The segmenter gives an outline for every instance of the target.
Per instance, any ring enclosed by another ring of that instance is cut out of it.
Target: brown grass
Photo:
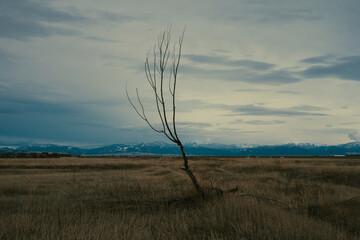
[[[164,158],[71,158],[49,159],[0,159],[0,239],[245,239],[360,239],[360,199],[351,197],[360,196],[360,159],[330,158],[294,158],[288,159],[272,158],[195,158],[189,161],[202,185],[208,186],[212,183],[226,189],[239,185],[239,192],[227,195],[222,198],[212,197],[206,200],[198,199],[186,174],[180,170],[182,162],[179,158],[162,157]]]

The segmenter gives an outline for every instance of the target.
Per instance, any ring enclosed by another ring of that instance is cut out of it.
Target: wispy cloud
[[[0,61],[3,62],[10,62],[16,59],[18,59],[18,57],[16,57],[16,56],[12,54],[7,51],[4,50],[0,48]]]
[[[199,109],[217,109],[229,111],[230,113],[225,116],[234,116],[238,115],[247,116],[281,116],[285,117],[302,116],[328,116],[328,114],[323,112],[329,110],[329,109],[322,107],[306,105],[300,105],[291,107],[283,108],[279,108],[267,107],[262,104],[256,105],[252,104],[244,105],[237,105],[217,104],[209,103],[199,100],[189,100],[185,101],[181,101],[182,105],[192,106],[190,110]],[[282,123],[281,121],[277,123]]]
[[[235,67],[244,68],[248,68],[256,70],[267,70],[272,68],[276,65],[270,63],[255,61],[246,59],[238,60],[231,60],[229,57],[225,56],[209,56],[205,55],[187,54],[189,55],[184,55],[184,58],[196,63],[208,64],[212,64],[219,65]]]
[[[126,14],[114,12],[106,11],[98,11],[96,12],[100,19],[110,22],[122,23],[126,23],[138,20],[146,20],[147,18],[143,16],[134,16]]]
[[[276,125],[286,123],[286,121],[280,120],[268,120],[270,121],[262,120],[254,120],[246,121],[239,119],[233,122],[234,123],[243,123],[253,125]]]
[[[246,92],[263,93],[271,93],[282,94],[286,94],[297,95],[301,93],[295,91],[289,90],[273,90],[267,89],[249,88],[245,88],[243,89],[237,89],[233,91],[238,92]]]
[[[276,93],[283,94],[284,94],[299,95],[300,93],[300,92],[289,90],[278,90],[280,91],[276,91]]]
[[[8,83],[4,81],[0,81],[0,125],[5,127],[0,128],[0,137],[6,138],[8,142],[50,142],[99,143],[99,142],[110,143],[126,141],[127,139],[123,136],[128,136],[129,139],[136,135],[139,140],[141,134],[147,134],[146,130],[142,132],[123,129],[117,129],[107,121],[103,109],[106,108],[112,108],[120,106],[106,98],[104,101],[92,101],[89,99],[76,101],[70,98],[66,98],[62,95],[40,86],[35,86],[33,89],[20,86],[20,83],[16,84],[14,82]]]
[[[38,114],[53,115],[72,114],[76,115],[80,111],[72,103],[60,102],[53,100],[48,96],[36,96],[32,95],[20,90],[16,91],[17,90],[7,88],[0,86],[0,113],[25,114]]]
[[[311,64],[323,64],[330,63],[336,60],[337,55],[333,54],[328,54],[326,55],[313,57],[302,59],[300,62]]]
[[[1,83],[3,80],[4,76],[6,76],[6,73],[14,64],[15,63],[21,59],[16,55],[9,52],[0,48],[0,71],[2,72],[2,76],[0,76],[0,89],[1,87]]]
[[[213,125],[209,123],[199,122],[177,122],[176,124],[180,126],[186,127],[189,128],[203,128],[210,127]]]
[[[349,138],[354,141],[360,141],[360,132],[357,130],[355,130],[350,133],[348,135]]]
[[[235,128],[225,127],[221,128],[218,128],[217,131],[226,132],[235,132],[239,134],[248,134],[261,133],[265,131],[253,130],[255,131],[247,130],[243,130]]]
[[[125,14],[101,10],[86,12],[82,12],[75,8],[59,8],[54,6],[49,2],[40,2],[24,0],[12,0],[2,2],[0,8],[0,38],[14,39],[19,40],[27,40],[34,37],[46,37],[56,35],[83,35],[82,29],[80,27],[76,27],[76,24],[88,25],[91,24],[106,24],[113,22],[117,24],[131,22],[137,20],[146,20],[146,17],[136,16],[132,16]],[[82,37],[89,40],[97,41],[114,42],[114,40],[101,36],[86,36]],[[88,15],[92,13],[92,17]]]
[[[332,58],[327,55],[313,58],[304,59],[303,62],[310,63],[315,63],[300,73],[300,74],[308,78],[319,78],[332,77],[340,79],[349,80],[360,81],[360,56],[352,56]],[[330,58],[334,61],[329,61]]]
[[[230,9],[226,9],[229,11],[227,13],[223,12],[223,8],[219,7],[218,13],[221,13],[215,17],[218,19],[233,21],[240,21],[255,24],[264,24],[268,25],[275,24],[290,24],[296,22],[304,22],[317,21],[324,18],[324,17],[320,12],[315,9],[305,5],[306,6],[301,7],[298,5],[295,6],[287,1],[271,0],[269,1],[245,1]]]
[[[358,122],[342,122],[337,124],[347,126],[355,125],[359,125],[360,123]]]
[[[70,13],[69,11],[59,10],[42,1],[42,3],[24,0],[13,0],[11,1],[4,1],[1,3],[0,20],[0,38],[7,38],[19,40],[26,40],[32,37],[41,37],[55,35],[55,34],[62,35],[73,35],[79,33],[79,31],[66,27],[55,25],[59,23],[68,23],[86,21],[86,18],[75,13]]]
[[[257,14],[257,16],[262,16],[255,20],[255,22],[263,24],[276,23],[281,23],[286,24],[290,22],[301,21],[314,21],[322,19],[323,17],[321,16],[315,11],[311,9],[283,9],[275,7],[273,8],[260,9],[261,14]]]
[[[85,38],[92,41],[107,42],[111,43],[115,43],[119,42],[118,40],[114,40],[98,36],[86,36]]]
[[[330,110],[329,109],[322,107],[307,105],[298,105],[300,106],[295,106],[288,109],[299,111],[313,111],[317,112],[324,111]]]
[[[257,106],[250,104],[249,105],[245,105],[231,106],[230,108],[232,112],[232,113],[228,115],[232,115],[230,116],[237,115],[259,116],[288,116],[286,117],[295,116],[326,116],[327,114],[317,112],[313,112],[301,110],[299,110],[299,107],[281,108],[272,108],[261,106]]]
[[[292,72],[286,70],[280,69],[281,70],[272,69],[265,71],[256,70],[256,71],[252,68],[247,67],[243,68],[237,68],[223,69],[225,68],[212,69],[184,64],[181,68],[181,70],[184,74],[188,74],[194,76],[198,78],[219,80],[222,81],[236,81],[249,83],[254,84],[276,85],[289,84],[294,83],[302,81],[302,79],[293,75]]]
[[[236,92],[262,92],[260,93],[267,92],[273,92],[272,90],[266,89],[250,88],[244,88],[242,89],[237,89],[233,91]]]

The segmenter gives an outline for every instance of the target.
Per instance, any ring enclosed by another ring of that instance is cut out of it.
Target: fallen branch
[[[265,200],[269,202],[273,202],[278,203],[278,204],[283,206],[287,209],[294,209],[298,210],[305,209],[305,207],[299,207],[293,206],[287,202],[281,201],[277,199],[275,199],[260,195],[248,194],[243,193],[243,194],[238,195],[238,197],[246,197],[255,198],[259,200]]]
[[[266,200],[266,201],[278,203],[280,205],[289,210],[301,210],[308,209],[308,207],[294,206],[287,202],[281,201],[277,199],[270,198],[266,196],[250,194],[243,193],[243,194],[238,195],[238,197],[246,197],[255,198],[259,200]],[[360,195],[357,195],[357,196],[344,200],[336,202],[330,205],[337,205],[348,202],[353,200],[360,199]]]
[[[358,196],[352,197],[352,198],[340,201],[334,203],[333,205],[338,205],[339,204],[348,202],[353,200],[360,199],[360,195],[356,195]]]
[[[218,196],[222,196],[227,193],[232,193],[237,192],[239,188],[238,187],[237,185],[236,187],[226,190],[222,190],[221,188],[212,186],[211,189],[212,190],[216,191],[216,192]]]

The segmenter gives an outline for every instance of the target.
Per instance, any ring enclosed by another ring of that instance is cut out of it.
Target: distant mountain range
[[[217,144],[185,144],[185,150],[188,155],[209,156],[319,156],[340,155],[360,155],[360,142],[351,142],[351,143],[329,146],[324,145],[302,144],[291,144],[260,146],[244,146]],[[51,144],[36,144],[13,147],[0,147],[0,153],[25,153],[36,152],[61,153],[73,155],[86,155],[90,156],[109,155],[122,156],[135,155],[181,155],[179,148],[175,144],[171,144],[160,142],[155,142],[153,143],[129,144],[121,144],[107,145],[102,147],[90,148],[81,148],[69,146],[62,146]]]

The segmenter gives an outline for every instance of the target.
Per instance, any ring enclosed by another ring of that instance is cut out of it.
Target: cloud
[[[71,23],[85,21],[86,18],[75,13],[71,13],[67,11],[58,10],[48,5],[44,2],[40,3],[26,0],[12,0],[10,1],[3,1],[1,5],[0,18],[0,38],[6,38],[20,40],[26,40],[32,37],[40,37],[49,36],[57,34],[62,35],[73,35],[78,33],[78,31],[72,29],[59,26],[56,24],[67,23]]]
[[[75,144],[100,144],[127,143],[138,141],[142,139],[145,141],[153,141],[161,137],[161,136],[152,132],[148,129],[124,129],[106,125],[92,124],[85,120],[74,121],[62,116],[50,116],[46,118],[34,114],[33,116],[25,115],[11,115],[6,118],[0,117],[0,124],[7,127],[5,128],[1,128],[0,131],[0,143],[5,144],[23,142],[21,143],[37,142]],[[2,143],[1,139],[5,139]],[[25,119],[20,119],[21,116]]]
[[[0,70],[2,73],[2,77],[6,76],[7,71],[9,71],[10,67],[12,67],[16,61],[17,62],[20,58],[18,56],[8,52],[0,48]],[[2,79],[0,76],[0,86],[1,88],[1,83]]]
[[[269,72],[262,73],[257,71],[250,71],[242,69],[232,69],[228,70],[211,71],[212,75],[218,77],[218,80],[238,81],[243,82],[254,84],[278,85],[294,83],[302,81],[302,79],[292,76],[292,74],[284,70],[272,70]]]
[[[0,61],[5,62],[10,62],[15,59],[17,59],[19,58],[14,55],[0,48]]]
[[[256,70],[267,70],[272,68],[276,65],[268,63],[250,60],[230,60],[230,58],[226,56],[209,56],[205,55],[187,54],[189,55],[184,55],[183,57],[193,62],[205,64],[212,64],[228,66],[250,68]]]
[[[285,121],[279,120],[272,120],[268,121],[262,120],[254,120],[248,121],[238,120],[234,122],[237,123],[243,123],[253,125],[276,125],[286,123]]]
[[[8,88],[0,85],[0,113],[25,114],[40,114],[53,115],[72,114],[76,115],[79,111],[74,104],[70,103],[58,102],[55,100],[51,100],[50,96],[44,96],[38,97],[36,96],[32,96],[25,92],[20,90],[16,91],[15,89]]]
[[[226,116],[242,115],[255,116],[282,116],[286,117],[299,116],[327,116],[327,114],[321,112],[328,110],[327,108],[319,107],[318,106],[302,105],[292,107],[284,108],[274,108],[256,105],[251,104],[245,105],[235,105],[217,104],[207,103],[203,101],[199,100],[188,100],[186,101],[180,101],[181,105],[191,106],[191,110],[198,109],[215,109],[226,110],[231,112],[230,114],[226,114]],[[273,122],[279,124],[283,122],[281,122]]]
[[[85,37],[85,38],[92,41],[104,42],[115,43],[119,42],[118,40],[114,40],[110,39],[97,36],[89,36]]]
[[[300,94],[299,92],[288,90],[279,90],[275,91],[267,89],[248,88],[243,88],[245,89],[238,89],[233,91],[238,92],[265,92],[281,94],[287,94],[296,95]]]
[[[193,63],[198,63],[196,64],[183,64],[181,67],[181,71],[186,74],[196,75],[196,77],[200,78],[220,80],[231,81],[238,81],[255,84],[277,85],[295,83],[303,80],[295,75],[291,72],[285,69],[277,69],[275,64],[247,59],[236,60],[232,60],[227,56],[219,56],[205,55],[189,54],[184,56],[184,58]],[[205,66],[205,64],[215,65],[213,67]]]
[[[18,20],[0,16],[0,38],[6,38],[20,40],[26,40],[32,37],[45,37],[57,34],[58,35],[75,35],[79,33],[79,32],[75,30],[58,27],[51,27],[44,25],[40,23],[34,22],[28,21],[30,22],[22,21],[24,22]]]
[[[322,63],[326,65],[319,65],[311,66],[306,69],[300,73],[303,76],[309,78],[317,78],[332,77],[340,79],[349,80],[360,81],[360,56],[354,56],[340,57],[336,58],[334,62],[327,63],[328,56],[324,56],[315,58],[313,58],[310,62]],[[305,59],[301,61],[309,62],[310,59]]]
[[[358,122],[342,122],[337,124],[342,125],[348,126],[351,125],[357,125],[360,123]]]
[[[242,88],[244,89],[239,89],[233,91],[235,92],[272,92],[271,90],[265,89],[249,88]]]
[[[267,71],[263,71],[246,68],[220,69],[211,69],[188,65],[183,64],[180,70],[183,74],[187,74],[191,76],[196,76],[197,78],[210,79],[224,81],[236,81],[249,83],[254,84],[276,85],[289,84],[294,83],[302,81],[302,79],[294,76],[292,73],[286,70],[279,70],[271,69]]]
[[[301,105],[297,106],[289,108],[289,109],[303,111],[321,111],[328,110],[327,108],[315,106],[305,105]]]
[[[240,4],[234,5],[223,4],[217,7],[216,16],[211,16],[212,18],[228,20],[237,22],[240,21],[248,23],[257,24],[267,24],[265,25],[274,24],[290,24],[296,22],[313,22],[324,18],[324,15],[319,11],[314,8],[314,3],[301,4],[297,4],[291,3],[287,1],[271,0],[263,1],[253,1],[244,1]]]
[[[203,128],[209,127],[213,126],[209,123],[197,122],[177,122],[176,124],[180,126],[183,126],[189,128]]]
[[[333,54],[326,54],[328,55],[314,57],[306,58],[301,60],[300,62],[311,64],[321,64],[333,62],[336,59],[337,55]]]
[[[304,110],[300,110],[296,108],[298,107],[282,108],[271,108],[249,104],[250,105],[244,105],[232,106],[228,108],[232,111],[232,113],[227,115],[233,116],[234,115],[240,115],[261,116],[284,116],[288,117],[295,116],[325,116],[327,115],[322,113],[316,112],[311,112]]]
[[[4,1],[1,6],[3,10],[2,13],[3,16],[7,16],[18,19],[25,20],[37,21],[52,22],[72,22],[82,20],[84,20],[84,17],[69,13],[69,12],[57,10],[54,8],[47,5],[43,2],[41,3],[32,1],[24,0],[13,0],[9,1]]]
[[[280,91],[276,91],[276,93],[283,94],[300,95],[299,94],[301,93],[299,92],[288,90],[278,90]]]
[[[122,23],[131,22],[140,19],[147,19],[144,17],[135,17],[130,15],[119,13],[112,12],[106,11],[97,11],[97,15],[102,19],[106,21],[114,22],[118,23]]]
[[[286,23],[298,21],[314,21],[322,19],[323,17],[318,15],[314,10],[306,9],[288,9],[274,8],[270,8],[266,7],[268,8],[262,9],[260,10],[261,14],[257,14],[257,16],[262,16],[254,21],[257,23],[265,24],[272,23]]]
[[[179,99],[178,101],[177,99],[177,105],[178,107],[176,109],[177,112],[187,112],[192,111],[195,109],[206,109],[210,108],[214,109],[221,108],[225,105],[219,104],[211,104],[201,100],[193,100],[195,99],[183,100]]]
[[[261,83],[265,84],[276,85],[294,83],[301,81],[303,80],[301,78],[295,77],[289,72],[285,70],[274,70],[273,72],[253,76],[253,77],[248,79],[247,83]]]
[[[258,133],[262,133],[265,131],[252,131],[244,130],[240,130],[236,128],[222,127],[224,128],[218,128],[217,131],[224,132],[236,132],[238,134],[251,134]]]
[[[0,6],[0,38],[23,40],[27,40],[34,37],[46,37],[56,35],[83,35],[82,31],[74,24],[107,24],[111,22],[120,23],[130,22],[136,20],[145,20],[148,18],[142,17],[136,17],[125,14],[99,10],[87,12],[87,14],[92,13],[91,17],[82,13],[75,8],[57,8],[47,1],[38,2],[29,0],[12,0],[10,1],[3,1]],[[95,41],[114,42],[116,41],[100,36],[84,36],[85,39]]]
[[[360,141],[360,135],[359,131],[355,130],[354,131],[348,134],[348,136],[351,140],[356,141]]]
[[[0,126],[0,138],[7,139],[7,143],[26,142],[57,142],[91,144],[102,144],[118,142],[126,142],[137,139],[141,139],[141,135],[150,135],[145,131],[142,132],[133,130],[119,129],[114,127],[108,117],[113,115],[108,113],[106,109],[112,110],[120,105],[115,105],[110,100],[98,101],[85,100],[81,101],[77,101],[73,99],[64,99],[63,95],[55,93],[50,89],[38,85],[31,88],[25,84],[21,85],[19,83],[0,81]],[[123,118],[119,118],[116,124],[121,124]]]

